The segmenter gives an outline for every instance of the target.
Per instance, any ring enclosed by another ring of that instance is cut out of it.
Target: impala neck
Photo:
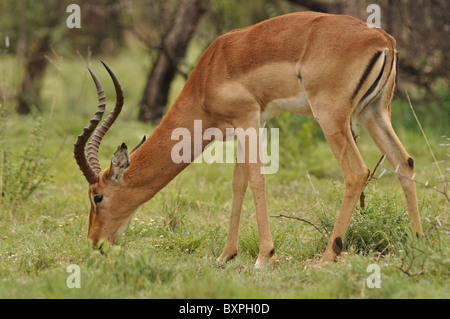
[[[136,189],[136,193],[143,195],[138,197],[143,203],[149,200],[172,180],[195,159],[195,155],[200,155],[209,141],[202,142],[201,151],[194,155],[194,120],[204,119],[205,115],[199,104],[191,102],[187,102],[182,98],[183,94],[180,94],[180,96],[157,127],[144,144],[141,145],[130,157],[131,164],[126,173],[126,178],[127,186]],[[183,128],[189,131],[191,138],[191,160],[187,163],[182,162],[177,164],[172,159],[172,150],[176,144],[181,141],[176,139],[172,140],[172,132],[178,128]],[[203,126],[203,130],[207,128]]]

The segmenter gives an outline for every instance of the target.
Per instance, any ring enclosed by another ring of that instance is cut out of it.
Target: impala
[[[225,137],[226,128],[259,129],[270,119],[284,111],[305,115],[313,115],[319,124],[331,149],[340,165],[345,183],[344,197],[336,222],[321,262],[334,261],[341,253],[345,233],[358,200],[369,175],[369,171],[358,150],[352,134],[352,123],[359,122],[370,135],[378,147],[398,173],[398,178],[404,192],[412,229],[418,234],[423,234],[418,208],[414,178],[414,162],[397,137],[391,125],[391,102],[396,82],[398,56],[395,39],[379,28],[371,28],[365,23],[353,17],[308,12],[283,15],[243,29],[232,31],[217,38],[202,55],[179,96],[150,137],[129,153],[125,144],[118,147],[108,168],[101,170],[98,158],[98,150],[102,138],[119,114],[124,100],[121,87],[114,73],[105,65],[114,83],[117,99],[115,107],[98,129],[94,132],[105,110],[105,95],[99,82],[90,69],[98,91],[99,103],[96,114],[78,138],[74,146],[75,159],[89,184],[90,211],[88,237],[96,246],[100,240],[114,244],[138,207],[153,197],[190,163],[174,163],[171,159],[171,150],[178,141],[171,139],[172,131],[181,127],[193,132],[195,120],[202,120],[202,130],[213,127],[221,130]],[[260,267],[268,263],[274,253],[266,205],[265,176],[261,172],[262,160],[250,161],[246,151],[246,160],[235,164],[232,186],[233,192],[231,215],[227,240],[219,261],[228,261],[237,254],[240,217],[245,193],[249,184],[254,198],[259,239],[259,253],[255,266]],[[192,160],[200,154],[210,141],[203,141],[201,148],[192,146]],[[238,137],[238,147],[247,149],[248,143]],[[85,146],[93,132],[86,151]]]

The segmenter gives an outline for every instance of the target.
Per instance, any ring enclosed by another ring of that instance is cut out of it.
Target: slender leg
[[[230,225],[230,231],[224,254],[218,259],[225,259],[230,253],[234,253],[237,242],[237,232],[239,221],[240,212],[247,183],[249,184],[254,198],[257,224],[259,236],[259,255],[254,267],[260,268],[264,266],[274,254],[274,247],[270,231],[269,221],[267,211],[265,189],[265,177],[262,172],[263,164],[260,157],[260,145],[261,138],[259,128],[259,112],[256,114],[252,114],[247,118],[240,121],[236,126],[236,134],[241,153],[238,152],[237,161],[238,163],[235,169],[235,181],[234,185],[235,189],[233,203],[233,210]],[[243,177],[246,171],[246,178]]]
[[[365,112],[363,125],[371,136],[382,153],[385,154],[390,163],[397,172],[397,176],[404,192],[408,209],[409,216],[412,228],[417,233],[423,235],[423,231],[419,213],[418,204],[414,179],[414,161],[404,148],[394,131],[391,124],[388,108],[376,108],[374,109],[369,109]]]
[[[260,268],[264,267],[269,261],[274,254],[274,247],[271,235],[266,203],[265,184],[265,176],[262,172],[263,164],[260,157],[261,138],[259,130],[259,126],[251,126],[250,129],[255,130],[253,136],[256,138],[251,138],[246,142],[244,137],[239,138],[245,150],[245,162],[246,162],[249,184],[253,194],[255,204],[256,216],[259,238],[259,252],[255,267]],[[252,147],[251,143],[256,143],[256,147]]]
[[[260,170],[262,166],[260,162],[258,163],[248,163],[248,171],[250,187],[252,191],[255,203],[256,215],[259,237],[259,253],[258,258],[255,264],[255,268],[260,268],[269,262],[270,258],[274,255],[274,247],[271,235],[267,210],[265,192],[265,178],[263,174],[261,174]]]
[[[259,128],[260,112],[248,113],[248,117],[241,117],[234,125],[238,142],[238,150],[237,159],[233,181],[233,199],[228,238],[223,252],[217,260],[224,261],[231,259],[237,253],[238,239],[238,230],[242,206],[247,186],[250,185],[254,198],[259,238],[259,254],[256,262],[255,267],[259,268],[264,266],[274,254],[274,247],[270,231],[269,221],[267,212],[265,190],[265,177],[262,172],[263,166],[260,156],[261,138]],[[260,106],[258,104],[255,109]]]
[[[247,171],[245,163],[236,162],[235,167],[233,178],[233,198],[229,229],[227,240],[225,247],[222,253],[218,259],[218,261],[223,262],[229,261],[231,259],[237,254],[238,248],[238,234],[242,207],[248,183]],[[238,146],[239,148],[239,141]]]
[[[362,158],[357,148],[351,131],[350,124],[346,125],[337,121],[328,122],[330,118],[326,121],[322,121],[321,125],[327,140],[341,167],[345,183],[345,187],[344,198],[336,221],[325,252],[321,260],[321,263],[328,261],[334,261],[341,253],[343,246],[343,241],[352,215],[364,186],[367,180],[369,171]]]

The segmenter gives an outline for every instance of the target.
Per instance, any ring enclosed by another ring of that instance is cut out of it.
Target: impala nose
[[[98,250],[103,254],[108,251],[108,250],[113,244],[109,242],[106,240],[92,240],[91,238],[92,242],[92,247],[94,250]]]
[[[99,240],[97,239],[89,238],[89,237],[87,238],[91,241],[92,245],[93,250],[94,249],[98,249],[99,247]]]

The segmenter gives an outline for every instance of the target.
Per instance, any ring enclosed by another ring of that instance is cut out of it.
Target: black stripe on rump
[[[381,69],[380,73],[375,81],[369,89],[365,94],[361,100],[365,99],[368,96],[372,93],[374,92],[380,81],[382,77],[384,69],[385,69],[386,61],[386,59],[384,59],[383,64],[381,68]],[[389,72],[388,77],[389,77],[392,71],[392,65],[391,68]]]
[[[353,94],[352,99],[354,99],[359,92],[362,86],[366,80],[368,76],[371,72],[376,62],[379,58],[382,52],[383,51],[377,51],[372,58],[369,63],[365,71],[360,80],[358,85]],[[381,77],[382,72],[381,71],[379,76],[375,82],[378,82]],[[384,65],[382,69],[383,70],[384,69]]]

